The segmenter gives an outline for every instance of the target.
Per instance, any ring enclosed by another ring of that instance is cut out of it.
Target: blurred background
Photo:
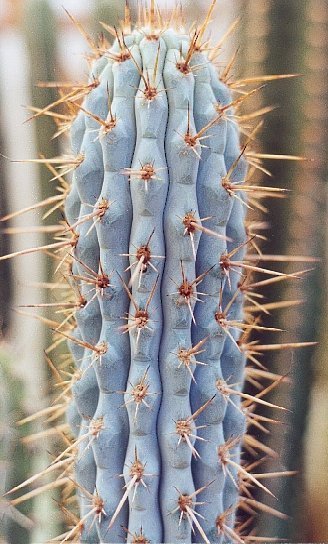
[[[260,139],[262,153],[303,155],[306,162],[267,160],[264,165],[272,172],[272,179],[262,176],[266,184],[290,189],[289,198],[268,200],[270,230],[262,247],[264,254],[308,255],[321,258],[313,271],[297,282],[271,285],[264,294],[270,300],[303,300],[302,304],[274,310],[264,323],[287,330],[277,342],[319,341],[318,347],[270,352],[264,361],[270,370],[288,376],[290,383],[272,391],[268,400],[289,408],[283,425],[271,425],[269,434],[254,430],[254,436],[265,441],[268,453],[273,449],[280,453],[280,460],[269,454],[269,471],[297,471],[297,476],[272,480],[270,487],[278,499],[267,504],[289,515],[286,520],[263,513],[255,519],[261,534],[294,542],[322,542],[328,538],[328,363],[326,354],[328,341],[326,256],[327,232],[326,206],[327,202],[328,56],[328,0],[218,0],[211,32],[214,41],[225,33],[238,17],[239,23],[216,60],[220,71],[237,54],[231,73],[234,79],[271,74],[301,74],[295,78],[271,82],[245,106],[245,113],[270,105],[275,108],[266,115]],[[115,25],[124,13],[124,0],[57,0],[0,0],[0,218],[54,194],[56,184],[43,166],[18,161],[44,156],[53,157],[68,148],[67,140],[51,139],[56,128],[51,117],[25,122],[30,115],[29,106],[43,107],[57,97],[54,90],[35,86],[40,81],[86,81],[88,67],[83,55],[89,50],[87,44],[62,7],[76,17],[94,38],[101,32],[100,21]],[[46,288],[52,269],[44,254],[36,253],[0,263],[0,494],[49,464],[49,452],[53,447],[51,422],[46,418],[17,426],[18,421],[49,405],[52,376],[45,362],[43,352],[49,344],[49,337],[39,317],[43,313],[39,307],[34,317],[27,317],[25,305],[54,300],[54,293]],[[55,491],[47,492],[47,478],[44,478],[45,493],[20,504],[18,499],[13,506],[0,497],[0,542],[14,544],[43,543],[61,531]],[[56,221],[56,214],[46,219],[47,233],[41,230],[43,210],[36,209],[1,222],[0,250],[3,254],[46,243]],[[192,0],[185,11],[188,24],[201,21],[209,6],[209,0]],[[295,263],[286,263],[282,270],[297,270]],[[158,0],[159,7],[170,9],[170,2]],[[256,335],[262,345],[267,338]],[[41,444],[36,438],[43,432]],[[33,498],[33,484],[28,488]],[[264,417],[273,415],[263,410]],[[136,6],[130,1],[134,14]]]

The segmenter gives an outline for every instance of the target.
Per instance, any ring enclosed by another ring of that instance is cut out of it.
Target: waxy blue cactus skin
[[[102,513],[93,524],[93,515],[85,523],[80,542],[229,543],[217,530],[217,518],[232,507],[228,523],[234,527],[234,511],[238,502],[238,478],[232,467],[235,485],[221,464],[217,449],[230,439],[239,437],[230,453],[238,461],[245,420],[238,394],[230,404],[218,388],[219,380],[243,387],[245,356],[237,347],[240,331],[232,330],[233,341],[220,325],[218,314],[234,298],[228,314],[238,321],[243,318],[243,296],[237,293],[240,276],[232,271],[228,279],[220,263],[221,256],[246,242],[244,205],[227,192],[222,181],[235,164],[229,181],[239,183],[244,181],[247,169],[244,157],[240,155],[238,127],[231,120],[232,110],[220,116],[218,107],[229,105],[232,100],[228,87],[220,81],[213,66],[204,53],[195,50],[184,72],[176,64],[189,54],[190,38],[165,29],[157,39],[149,39],[145,33],[135,31],[124,39],[126,59],[119,61],[112,56],[121,52],[122,44],[116,41],[109,52],[94,63],[89,80],[100,80],[86,98],[71,128],[71,146],[73,154],[82,156],[80,165],[75,169],[65,207],[67,221],[78,237],[73,257],[72,272],[77,275],[106,274],[109,283],[94,289],[82,282],[81,290],[86,303],[77,313],[77,326],[72,336],[93,346],[93,351],[69,340],[69,346],[77,368],[72,400],[67,416],[75,437],[81,437],[75,472],[82,518],[91,510],[89,493],[102,500]],[[203,138],[187,141],[185,135],[194,136],[211,123]],[[104,203],[103,213],[84,220]],[[245,251],[241,247],[235,257],[242,261]],[[187,508],[182,505],[181,497],[190,497]]]

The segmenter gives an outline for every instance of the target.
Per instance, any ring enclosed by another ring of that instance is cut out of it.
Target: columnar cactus
[[[0,429],[0,461],[1,489],[0,510],[1,514],[0,537],[0,542],[17,542],[17,544],[27,542],[33,528],[33,524],[26,515],[27,509],[27,505],[25,505],[24,512],[19,512],[3,495],[9,487],[26,477],[31,467],[29,452],[24,444],[17,444],[20,433],[14,427],[14,418],[24,417],[25,413],[25,407],[23,406],[24,392],[24,385],[18,377],[13,373],[12,365],[8,358],[8,353],[4,344],[0,344],[0,358],[1,362],[0,371],[1,380],[0,393],[0,406],[1,410]]]
[[[76,114],[70,130],[73,157],[64,156],[62,166],[73,173],[65,201],[66,224],[59,240],[46,249],[60,250],[59,268],[70,262],[67,277],[78,297],[68,308],[74,308],[74,323],[70,316],[55,328],[57,334],[67,338],[76,368],[72,382],[72,398],[67,414],[75,440],[52,463],[60,468],[65,461],[75,460],[74,476],[80,505],[80,519],[63,538],[63,542],[77,537],[82,542],[115,542],[164,543],[193,542],[222,543],[243,542],[244,528],[235,522],[240,491],[254,484],[266,489],[241,463],[241,447],[248,419],[255,422],[254,413],[241,403],[247,355],[254,361],[263,347],[246,342],[245,333],[262,327],[250,317],[260,307],[255,305],[244,322],[243,300],[254,288],[246,272],[257,270],[280,278],[284,274],[259,268],[245,257],[246,247],[254,242],[254,234],[245,227],[246,191],[252,191],[252,198],[269,194],[272,190],[248,185],[246,151],[256,133],[252,132],[241,149],[234,108],[251,92],[233,100],[228,84],[220,79],[212,62],[220,48],[220,44],[208,55],[204,35],[215,4],[214,0],[204,24],[189,35],[173,28],[181,27],[178,9],[167,24],[152,2],[142,13],[137,29],[131,30],[128,14],[120,30],[112,29],[117,38],[110,49],[102,51],[92,66],[88,86],[76,87],[61,99]],[[263,369],[254,370],[253,377],[277,378]],[[267,403],[263,400],[245,395],[248,401]],[[252,162],[256,165],[259,159],[252,154]]]
[[[242,386],[245,357],[236,344],[240,334],[240,326],[229,321],[241,319],[242,298],[238,290],[239,274],[229,272],[229,253],[246,242],[243,203],[233,198],[228,185],[244,181],[247,163],[240,153],[238,130],[223,112],[232,100],[229,90],[220,80],[202,50],[201,31],[190,39],[169,29],[156,31],[154,14],[150,12],[150,20],[142,31],[118,36],[113,48],[93,66],[91,80],[97,83],[86,99],[71,131],[73,152],[81,157],[81,163],[75,171],[66,204],[66,216],[77,237],[74,254],[73,277],[81,278],[85,305],[78,313],[76,334],[94,347],[92,365],[88,346],[84,351],[80,368],[82,374],[73,386],[74,401],[84,421],[80,432],[83,437],[88,422],[93,447],[86,452],[83,440],[75,477],[82,488],[93,494],[95,489],[104,506],[98,529],[101,542],[124,541],[126,536],[117,529],[126,526],[130,535],[138,535],[141,527],[145,540],[153,542],[221,541],[219,519],[238,499],[236,468],[226,471],[232,453],[237,464],[241,439],[245,429],[245,417],[238,405],[238,397],[228,406],[224,391],[225,379]],[[82,516],[90,512],[90,498],[81,490]],[[125,492],[119,475],[124,475]]]
[[[251,0],[245,9],[240,31],[244,36],[240,66],[245,76],[281,72],[288,69],[296,73],[306,73],[306,78],[278,82],[273,86],[268,85],[264,91],[265,104],[276,103],[276,96],[285,95],[283,103],[284,116],[279,108],[268,117],[262,145],[262,152],[297,151],[312,159],[307,162],[284,164],[280,161],[269,161],[268,166],[277,183],[292,190],[293,198],[287,199],[270,220],[271,228],[275,234],[265,244],[265,252],[274,253],[322,255],[325,241],[319,234],[325,214],[325,203],[322,199],[323,188],[326,181],[326,163],[320,156],[321,147],[319,142],[325,132],[327,117],[314,115],[314,105],[323,99],[322,83],[327,76],[324,37],[319,40],[315,39],[321,32],[327,32],[325,22],[328,11],[327,2],[309,2],[271,0],[261,3],[256,0]],[[290,516],[288,521],[263,516],[261,526],[266,528],[267,535],[284,537],[291,541],[305,540],[314,541],[321,539],[306,533],[308,524],[302,506],[307,495],[300,492],[304,485],[304,448],[308,442],[304,435],[308,422],[307,414],[309,407],[315,347],[297,354],[293,361],[293,375],[298,378],[290,389],[276,391],[276,398],[291,410],[289,431],[287,436],[276,427],[266,441],[267,445],[282,451],[281,461],[284,466],[296,470],[299,475],[291,480],[283,479],[276,483],[274,491],[284,512]],[[306,301],[306,312],[313,318],[304,320],[304,305],[279,311],[274,316],[274,322],[284,330],[292,330],[295,341],[305,338],[319,339],[322,301],[321,297],[323,276],[320,265],[301,282],[287,282],[284,286],[277,284],[275,292],[270,285],[267,290],[271,297],[280,297]],[[272,353],[266,364],[278,371],[286,368],[286,358],[284,353]],[[253,60],[243,69],[247,58]],[[311,464],[317,467],[311,456]],[[314,248],[313,241],[319,239]],[[272,460],[272,470],[276,462]],[[321,59],[315,63],[314,58]]]

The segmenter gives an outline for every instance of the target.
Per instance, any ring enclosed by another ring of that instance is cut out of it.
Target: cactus
[[[307,312],[314,318],[303,324],[298,333],[319,339],[319,349],[306,360],[301,359],[299,363],[307,369],[312,355],[312,373],[308,370],[307,388],[301,386],[294,402],[297,406],[307,407],[307,402],[302,402],[306,396],[309,401],[308,417],[301,420],[304,415],[300,409],[298,416],[303,434],[304,463],[301,469],[305,474],[305,488],[303,508],[297,508],[297,523],[291,537],[296,539],[302,534],[308,541],[319,541],[326,538],[328,531],[328,521],[322,510],[328,482],[327,475],[327,460],[319,453],[326,450],[328,437],[327,428],[327,401],[323,392],[327,386],[327,368],[325,352],[327,345],[327,336],[324,325],[327,306],[327,297],[323,302],[321,293],[326,292],[327,278],[325,271],[327,240],[327,233],[322,239],[320,234],[322,225],[326,223],[327,211],[327,201],[322,196],[326,194],[327,172],[327,162],[324,143],[328,125],[328,116],[325,106],[321,117],[315,108],[327,104],[327,93],[318,82],[327,82],[328,73],[327,66],[327,51],[324,44],[328,37],[328,4],[320,0],[312,0],[306,7],[306,19],[307,23],[305,32],[304,61],[308,75],[308,83],[304,82],[302,102],[303,108],[303,138],[307,156],[313,156],[314,160],[302,174],[303,180],[300,189],[298,204],[295,208],[295,224],[290,228],[295,243],[304,251],[304,247],[324,257],[321,264],[306,286],[307,292]],[[309,512],[310,524],[302,523],[301,511]],[[302,227],[306,223],[306,240],[302,236]],[[312,247],[316,235],[321,242]],[[308,206],[300,206],[299,202],[308,202]],[[299,534],[295,529],[300,526]],[[301,494],[298,488],[295,493]],[[301,326],[301,318],[297,316]],[[304,431],[304,422],[307,427]],[[309,393],[311,384],[311,396]]]
[[[217,392],[227,378],[240,382],[244,358],[224,331],[228,317],[220,306],[219,295],[224,276],[218,257],[246,242],[242,205],[234,200],[221,182],[240,154],[237,131],[217,110],[231,102],[230,93],[207,64],[204,54],[198,50],[199,35],[191,41],[168,30],[161,38],[150,40],[138,34],[124,38],[129,50],[118,40],[109,54],[122,62],[105,62],[102,57],[92,72],[95,78],[102,68],[99,86],[88,96],[72,131],[72,149],[83,157],[83,163],[75,170],[65,216],[79,235],[75,251],[76,275],[96,274],[105,294],[96,298],[90,292],[90,280],[83,283],[82,294],[88,302],[77,317],[81,339],[95,347],[95,364],[74,384],[73,393],[79,411],[94,438],[92,450],[78,460],[75,474],[79,485],[90,493],[96,488],[106,514],[100,517],[98,530],[101,541],[118,541],[118,526],[127,527],[130,535],[138,535],[142,526],[145,537],[153,542],[183,542],[191,540],[191,527],[195,522],[197,539],[219,540],[215,519],[237,501],[237,491],[225,476],[223,467],[230,454],[238,452],[246,418],[237,408],[227,409],[224,395]],[[231,306],[229,317],[239,318],[241,301],[235,296],[239,275],[230,278],[231,288],[224,288],[221,304]],[[245,161],[241,158],[230,182],[240,182],[246,177]],[[80,492],[82,517],[90,512],[90,499]],[[90,350],[86,348],[80,369],[83,373],[90,365]],[[98,116],[104,120],[100,138],[95,142],[94,130],[99,129]],[[211,135],[203,148],[204,127],[211,128]],[[76,129],[82,118],[86,122],[84,136]],[[122,497],[120,473],[124,473],[126,490]],[[201,525],[195,514],[201,516],[206,512],[206,520]],[[175,65],[181,49],[185,57]],[[207,294],[206,304],[202,304],[202,290]],[[226,359],[233,361],[235,369],[225,364]],[[197,80],[191,70],[197,65]],[[85,435],[85,425],[81,425],[81,436]],[[107,112],[108,97],[112,112]],[[214,493],[218,500],[209,503]]]
[[[257,267],[245,251],[255,243],[251,225],[245,225],[246,193],[251,193],[250,202],[283,190],[251,185],[246,160],[259,165],[259,158],[250,147],[259,127],[252,130],[242,147],[234,110],[254,91],[247,91],[233,99],[226,69],[219,78],[213,63],[221,47],[221,42],[208,54],[204,36],[215,5],[213,1],[204,23],[190,35],[181,33],[180,9],[176,9],[167,25],[153,3],[141,11],[138,26],[131,31],[129,14],[119,30],[107,27],[117,37],[113,45],[105,54],[96,50],[88,84],[69,92],[62,99],[74,116],[70,130],[72,156],[65,155],[60,164],[66,174],[73,172],[70,186],[62,179],[66,220],[60,239],[42,249],[61,251],[58,268],[68,265],[67,278],[77,296],[76,301],[63,303],[62,311],[70,311],[62,323],[52,325],[58,338],[66,339],[75,364],[71,386],[72,398],[67,412],[74,440],[53,460],[50,470],[74,463],[74,480],[81,514],[65,535],[62,542],[77,538],[82,542],[201,542],[222,543],[242,542],[247,526],[236,520],[237,505],[247,506],[252,485],[271,493],[241,461],[241,449],[248,422],[257,421],[253,411],[254,403],[269,404],[261,398],[267,390],[254,397],[243,393],[246,359],[256,361],[266,347],[247,342],[247,333],[263,328],[252,315],[258,311],[249,272],[263,272],[283,280],[287,275]],[[252,368],[254,376],[279,382],[280,378],[261,369]],[[243,303],[246,295],[253,304],[244,321]],[[245,442],[253,451],[261,447],[249,434]],[[72,479],[63,476],[64,495],[67,499]],[[59,374],[68,370],[59,366]]]

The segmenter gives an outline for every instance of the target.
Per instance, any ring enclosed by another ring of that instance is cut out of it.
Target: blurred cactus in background
[[[23,418],[25,414],[24,401],[24,384],[14,374],[11,368],[12,364],[7,352],[8,346],[1,344],[0,349],[0,520],[0,541],[9,544],[29,543],[29,536],[34,524],[27,516],[31,514],[26,505],[19,512],[13,502],[2,496],[6,491],[18,484],[25,478],[31,468],[31,462],[28,450],[21,441],[22,435],[21,428],[15,427],[15,423]],[[30,431],[26,427],[25,432]]]
[[[26,113],[28,118],[33,117],[36,111],[46,108],[48,104],[58,99],[58,91],[52,87],[52,82],[56,80],[57,22],[53,11],[48,0],[30,0],[23,4],[22,23],[22,28],[27,46],[30,63],[29,82],[31,90],[31,104]],[[43,541],[56,531],[58,524],[52,513],[52,506],[54,494],[49,492],[41,497],[35,497],[33,505],[38,521],[31,536],[32,541]],[[54,138],[54,117],[45,115],[36,117],[33,122],[36,138],[36,150],[38,158],[47,157],[55,157],[59,155],[60,151],[58,138]],[[57,180],[49,181],[49,167],[52,174],[51,178],[56,176],[54,172],[54,165],[50,163],[49,165],[38,164],[38,172],[41,200],[47,200],[53,195]],[[43,300],[45,304],[54,302],[53,291],[43,287],[53,278],[53,273],[56,263],[49,259],[45,262],[44,281],[40,288],[43,294]],[[48,462],[48,455],[45,448],[40,446],[38,442],[34,440],[30,446],[34,452],[33,472],[38,473]],[[40,229],[44,238],[44,244],[49,243],[50,237],[59,218],[56,210],[46,217],[41,217],[44,210],[41,206],[40,217],[46,226]],[[31,433],[44,433],[44,442],[47,443],[47,430],[50,425],[44,417],[31,423]],[[52,377],[49,369],[45,368],[42,376],[44,380],[43,389],[45,395],[49,395],[52,386],[46,384],[51,381]],[[50,343],[50,333],[44,339],[44,348]],[[41,399],[42,406],[49,404],[50,400]],[[44,483],[48,482],[44,478]]]
[[[299,0],[269,0],[265,2],[251,0],[247,2],[245,16],[242,21],[242,32],[244,36],[243,60],[254,75],[265,73],[287,73],[304,74],[300,80],[281,81],[264,89],[265,103],[277,107],[265,120],[266,136],[262,141],[262,152],[267,153],[297,153],[306,157],[306,162],[286,163],[268,160],[267,165],[274,178],[276,184],[292,191],[291,196],[281,203],[269,218],[271,231],[268,241],[262,246],[263,252],[271,254],[301,255],[317,258],[324,254],[324,239],[322,232],[326,210],[327,161],[326,156],[327,116],[324,112],[327,108],[327,57],[325,53],[327,41],[327,1],[314,0],[307,3]],[[278,481],[274,492],[281,502],[283,511],[291,516],[289,522],[263,516],[261,527],[270,527],[269,535],[273,537],[287,537],[289,542],[304,538],[313,541],[327,537],[327,533],[315,536],[309,532],[309,519],[304,516],[305,484],[305,435],[313,375],[313,366],[315,351],[314,347],[306,351],[283,353],[268,357],[267,362],[270,368],[282,373],[290,372],[291,387],[272,394],[272,402],[282,403],[293,412],[285,420],[288,425],[284,435],[273,425],[267,445],[282,453],[281,462],[284,468],[298,471],[298,477]],[[286,283],[280,295],[283,300],[302,300],[303,304],[292,306],[287,310],[275,312],[273,324],[291,332],[295,340],[319,340],[324,284],[324,266],[317,263],[313,271],[304,277],[302,281]],[[270,298],[279,296],[277,290],[272,287],[265,292]],[[290,259],[289,272],[296,270]],[[311,447],[307,444],[306,450],[311,452]]]
[[[38,124],[34,133],[31,124],[23,126],[23,121],[32,114],[25,108],[37,102],[39,107],[44,107],[55,91],[47,89],[38,89],[34,86],[38,81],[54,79],[56,54],[56,23],[47,1],[32,0],[27,3],[13,3],[8,6],[9,27],[1,30],[1,55],[2,94],[6,101],[1,104],[3,136],[1,150],[16,160],[19,156],[28,157],[29,152],[35,156],[41,155],[54,156],[58,153],[58,143],[51,139],[55,128],[51,119],[44,117]],[[13,402],[17,394],[26,415],[30,414],[37,406],[41,407],[48,389],[41,349],[48,343],[38,324],[31,320],[22,325],[21,317],[11,311],[13,306],[20,312],[19,307],[41,298],[43,283],[47,278],[43,273],[42,258],[37,256],[29,261],[24,260],[13,269],[12,292],[5,273],[8,266],[1,273],[1,278],[7,282],[2,302],[3,311],[10,312],[10,329],[6,331],[7,350],[11,349],[11,365],[15,367],[15,373],[7,369],[5,376]],[[1,218],[8,217],[7,221],[2,220],[1,225],[5,233],[15,235],[10,241],[13,250],[20,249],[27,237],[38,245],[52,227],[37,225],[41,213],[33,209],[37,200],[53,194],[53,184],[49,183],[49,172],[46,178],[40,170],[40,179],[37,170],[26,166],[23,177],[19,171],[19,165],[9,161],[4,165],[1,157],[3,168],[1,172],[1,202],[9,194],[9,206],[1,214]],[[53,503],[52,498],[43,496],[41,500],[35,499],[28,509],[36,524],[27,524],[25,532],[9,526],[9,541],[18,544],[33,541],[44,541],[55,529],[51,512]],[[44,447],[41,448],[30,440],[24,445],[20,445],[21,432],[14,432],[14,457],[18,467],[15,471],[17,479],[11,481],[11,486],[23,480],[32,472],[37,472],[48,460]],[[23,431],[32,434],[45,430],[43,424],[33,422]],[[14,83],[12,75],[12,65],[21,67]],[[24,214],[17,213],[19,207],[29,208]],[[2,236],[3,243],[8,244],[9,236]],[[28,179],[22,191],[25,175]],[[23,342],[28,336],[28,346]],[[26,463],[21,460],[22,454],[26,459]]]
[[[9,326],[10,316],[10,303],[12,295],[11,263],[6,263],[1,272],[0,279],[0,298],[1,302],[0,307],[0,340],[3,335],[5,335]],[[0,217],[6,216],[8,212],[8,201],[5,179],[4,157],[0,156]],[[10,238],[1,234],[0,237],[0,251],[2,255],[10,252]],[[3,124],[0,119],[0,149],[3,149]],[[3,227],[8,226],[4,222]],[[1,100],[1,93],[0,95],[0,102]]]
[[[326,512],[328,481],[328,455],[322,452],[328,452],[328,363],[327,359],[328,345],[327,323],[328,307],[327,263],[328,251],[327,197],[328,177],[327,139],[328,133],[328,5],[326,0],[311,0],[307,3],[304,56],[305,68],[303,114],[304,114],[303,137],[307,156],[312,158],[304,172],[299,173],[301,194],[295,207],[299,219],[293,234],[302,248],[307,244],[308,250],[323,257],[323,261],[310,286],[308,300],[304,309],[307,319],[303,320],[303,328],[307,327],[308,334],[319,335],[320,344],[314,358],[314,381],[310,399],[310,410],[305,441],[305,460],[303,464],[306,482],[304,489],[303,500],[297,514],[296,523],[303,523],[303,529],[306,540],[316,542],[327,540],[328,534],[328,519]],[[309,524],[304,512],[308,512]],[[310,362],[305,360],[304,365]]]
[[[56,76],[56,54],[57,48],[56,19],[48,0],[29,0],[24,6],[22,22],[31,61],[30,79],[32,104],[30,116],[36,111],[32,108],[42,109],[59,97],[56,89],[50,87]],[[34,121],[38,152],[39,156],[54,157],[59,154],[59,146],[58,139],[54,139],[54,119],[51,115],[38,117]],[[54,182],[49,182],[49,172],[44,166],[40,164],[41,195],[43,199],[53,195],[54,189]],[[49,225],[49,219],[56,223],[56,215],[50,217],[47,222]]]

